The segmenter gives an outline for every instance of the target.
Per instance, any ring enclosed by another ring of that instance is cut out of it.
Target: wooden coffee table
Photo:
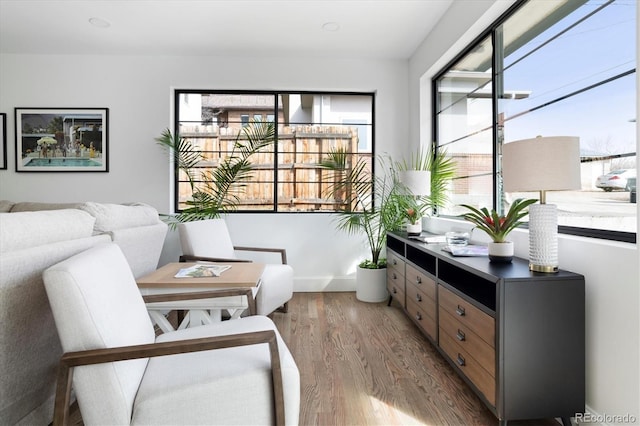
[[[217,277],[192,277],[176,278],[175,276],[181,268],[187,268],[197,263],[193,262],[180,263],[176,262],[164,265],[155,271],[136,280],[142,296],[172,293],[199,292],[210,290],[241,289],[252,289],[247,293],[253,296],[226,296],[221,298],[185,300],[169,302],[163,302],[147,303],[147,308],[151,317],[163,331],[173,331],[173,327],[167,320],[163,313],[170,310],[184,310],[188,312],[180,323],[179,329],[220,321],[222,309],[229,311],[232,318],[237,318],[250,306],[255,313],[255,296],[259,290],[265,265],[263,263],[245,262],[213,263],[207,262],[207,264],[227,265],[232,266]]]

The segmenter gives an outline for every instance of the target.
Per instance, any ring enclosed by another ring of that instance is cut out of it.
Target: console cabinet
[[[391,252],[387,252],[387,289],[392,298],[396,299],[400,303],[403,308],[405,308],[405,263],[404,259],[401,255]]]
[[[404,311],[503,424],[511,420],[539,419],[560,417],[568,425],[569,418],[585,411],[585,285],[583,276],[566,271],[551,274],[530,272],[527,261],[517,258],[510,264],[491,264],[487,257],[455,257],[442,250],[442,244],[427,244],[408,239],[404,233],[390,233],[387,237],[387,285],[392,299],[397,300]]]

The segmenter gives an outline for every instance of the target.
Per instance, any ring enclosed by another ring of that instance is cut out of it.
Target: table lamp
[[[418,198],[430,195],[431,193],[431,175],[430,171],[422,170],[407,170],[398,172],[398,176],[401,183],[412,195]],[[410,223],[407,227],[407,233],[410,235],[419,235],[422,231],[422,222],[420,217],[419,223],[412,227]]]
[[[581,188],[580,169],[580,151],[579,138],[567,136],[539,137],[521,140],[503,144],[502,166],[503,188],[505,192],[519,192],[540,191],[540,203],[529,206],[529,267],[532,271],[549,273],[558,271],[558,249],[557,234],[558,222],[556,205],[546,204],[546,191],[572,190]]]

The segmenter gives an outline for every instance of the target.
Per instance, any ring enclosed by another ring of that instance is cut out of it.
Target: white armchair
[[[209,219],[197,221],[180,223],[178,227],[183,255],[181,257],[181,261],[190,261],[201,260],[221,262],[246,262],[251,260],[241,259],[236,255],[236,251],[270,252],[279,254],[281,264],[267,263],[263,274],[261,278],[262,284],[256,296],[256,307],[258,315],[268,315],[280,307],[286,313],[289,301],[293,295],[293,269],[287,263],[286,249],[279,248],[234,246],[224,219]]]
[[[73,385],[84,424],[294,424],[298,423],[300,396],[299,370],[271,320],[263,316],[254,316],[162,334],[157,339],[143,300],[127,262],[117,245],[109,243],[85,251],[47,269],[42,276],[64,352],[59,368],[54,425],[67,423],[71,389]]]

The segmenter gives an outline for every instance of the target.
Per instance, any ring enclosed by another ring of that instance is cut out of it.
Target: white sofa
[[[0,378],[0,425],[48,425],[52,419],[57,363],[62,352],[42,280],[42,272],[50,266],[98,244],[113,241],[120,246],[135,276],[138,277],[156,269],[167,231],[167,225],[160,220],[155,209],[144,204],[123,205],[88,202],[68,204],[20,203],[0,202],[0,243]]]

